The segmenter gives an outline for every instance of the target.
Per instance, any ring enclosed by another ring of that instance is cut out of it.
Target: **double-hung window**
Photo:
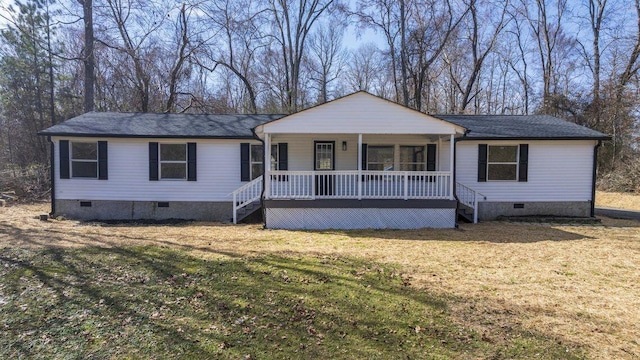
[[[394,171],[394,146],[369,145],[367,153],[367,170],[380,171]]]
[[[505,146],[498,146],[488,145],[487,170],[487,180],[510,181],[514,181],[518,180],[518,153],[519,145]]]
[[[251,180],[263,175],[264,171],[263,161],[264,157],[264,149],[263,145],[251,145],[250,150],[250,162]],[[271,170],[278,170],[278,145],[274,143],[271,147],[271,159],[270,163],[271,167]]]
[[[98,147],[97,142],[75,142],[71,142],[71,152],[70,156],[71,170],[71,178],[98,178]]]
[[[183,143],[184,144],[160,144],[159,158],[160,170],[160,179],[185,180],[187,179],[187,144]]]
[[[425,171],[425,146],[400,146],[400,158],[399,171]]]

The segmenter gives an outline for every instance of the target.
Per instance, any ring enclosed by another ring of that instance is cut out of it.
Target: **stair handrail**
[[[248,183],[238,188],[232,192],[233,200],[233,223],[237,225],[237,214],[239,210],[260,199],[261,198],[263,182],[262,180],[263,176],[261,175],[254,179]]]
[[[479,197],[486,201],[486,196],[469,187],[458,182],[456,182],[456,194],[460,202],[465,205],[473,209],[473,213],[474,217],[473,222],[476,223],[478,222],[478,207]]]

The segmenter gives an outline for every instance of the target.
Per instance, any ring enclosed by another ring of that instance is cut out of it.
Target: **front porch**
[[[264,206],[265,223],[268,228],[302,229],[419,228],[425,227],[450,228],[455,226],[457,202],[455,196],[453,169],[455,138],[464,134],[464,128],[363,93],[359,93],[255,127],[255,133],[262,142],[262,147],[255,148],[256,158],[263,155],[262,168],[256,159],[249,159],[253,169],[261,169],[263,191],[259,198]]]
[[[268,185],[264,195],[266,225],[270,228],[301,229],[340,229],[385,228],[408,229],[419,227],[448,228],[455,226],[456,203],[451,190],[451,172],[423,171],[370,171],[366,170],[336,171],[268,171],[265,181]]]

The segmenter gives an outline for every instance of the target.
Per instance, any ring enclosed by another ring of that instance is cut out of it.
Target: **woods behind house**
[[[0,19],[0,189],[12,188],[28,196],[46,196],[49,143],[37,131],[87,111],[222,113],[291,113],[361,89],[428,114],[549,114],[601,131],[613,137],[600,148],[599,169],[602,188],[621,191],[640,191],[640,146],[639,140],[640,0],[532,0],[222,0],[190,1],[120,0],[22,0],[1,6]]]

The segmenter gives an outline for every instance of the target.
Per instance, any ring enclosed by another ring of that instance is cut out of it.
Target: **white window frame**
[[[264,166],[263,162],[265,154],[263,148],[263,156],[258,159],[253,159],[253,154],[252,147],[256,146],[257,147],[265,147],[261,144],[250,144],[249,155],[250,159],[249,164],[249,171],[250,179],[253,180],[259,176],[264,174]],[[275,153],[275,160],[270,160],[271,166],[271,170],[278,170],[278,163],[279,157],[278,148],[279,148],[277,144],[271,144],[271,152],[272,158]],[[258,164],[263,165],[262,170],[263,168],[263,173],[254,177],[253,170],[253,166]],[[274,165],[275,162],[275,167]]]
[[[424,170],[414,170],[417,171],[426,171],[427,153],[426,155],[427,144],[385,144],[368,144],[367,149],[367,165],[365,170],[370,170],[369,167],[370,164],[381,164],[378,162],[370,162],[370,148],[383,147],[388,147],[393,148],[393,170],[385,170],[388,171],[415,171],[413,170],[401,170],[401,166],[406,164],[413,165],[421,164]],[[423,163],[415,162],[402,162],[401,155],[401,147],[423,147]],[[438,159],[436,155],[436,162]],[[383,171],[381,170],[375,170],[378,171]]]
[[[98,153],[98,142],[84,141],[69,141],[70,152],[69,161],[70,174],[70,178],[77,179],[98,179],[99,168]],[[96,159],[74,159],[73,144],[93,144],[95,147]],[[96,165],[96,172],[95,176],[74,176],[73,166],[74,162],[95,163]]]
[[[159,180],[166,181],[186,181],[188,176],[188,148],[187,143],[159,143],[158,148],[158,168],[159,166],[158,176]],[[185,149],[185,157],[184,161],[180,160],[162,160],[162,145],[183,145]],[[162,173],[162,164],[184,164],[184,168],[185,170],[183,178],[163,178]]]
[[[520,152],[520,145],[506,144],[500,144],[496,145],[487,145],[487,168],[486,177],[487,181],[496,182],[517,182],[519,173],[519,166],[520,160],[519,162]],[[502,162],[490,161],[490,147],[515,147],[516,154],[516,158],[515,162]],[[490,179],[490,171],[491,165],[516,165],[515,178],[513,179]]]
[[[398,171],[426,171],[427,156],[426,151],[427,145],[416,145],[402,144],[398,146],[398,153],[399,161],[397,167]],[[423,162],[402,162],[402,156],[401,152],[403,147],[412,147],[410,148],[420,147],[422,148],[422,152]],[[402,170],[402,165],[421,165],[423,169],[421,170]]]

